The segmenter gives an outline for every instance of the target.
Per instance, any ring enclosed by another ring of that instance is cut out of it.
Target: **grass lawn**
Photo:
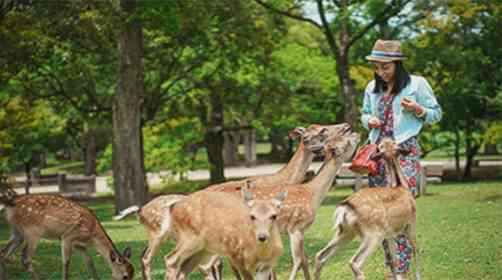
[[[418,199],[418,240],[422,253],[422,278],[433,280],[449,279],[454,280],[502,280],[502,181],[432,185],[429,189],[430,195]],[[140,253],[147,243],[146,233],[133,216],[124,221],[116,222],[112,221],[113,207],[112,203],[92,202],[87,204],[98,216],[120,251],[129,245],[133,248],[133,263],[137,271],[136,275],[139,280],[139,261]],[[306,236],[306,248],[312,265],[314,255],[331,239],[332,213],[336,204],[352,192],[347,189],[331,191],[320,210],[315,223]],[[59,241],[41,241],[34,262],[35,268],[40,274],[42,279],[61,279],[62,266]],[[358,242],[353,242],[327,263],[323,271],[322,279],[354,279],[347,263],[357,247]],[[369,258],[364,268],[367,279],[382,279],[385,271],[381,249]],[[75,252],[71,268],[71,279],[90,279],[80,254]],[[287,279],[291,264],[288,238],[284,237],[285,251],[277,270],[279,279]],[[15,263],[7,263],[8,279],[29,279],[19,262],[20,250],[16,254]],[[163,279],[164,270],[161,255],[167,254],[172,245],[170,242],[157,257],[154,264],[154,279]],[[96,264],[102,279],[110,279],[110,271],[103,259],[92,250]],[[7,241],[9,234],[3,215],[0,221],[0,245],[4,245]],[[225,266],[225,279],[232,279],[227,266]],[[202,279],[201,274],[191,275],[190,279]]]

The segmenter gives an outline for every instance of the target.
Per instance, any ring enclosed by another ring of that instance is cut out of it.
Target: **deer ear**
[[[369,157],[371,158],[369,159],[374,160],[378,160],[383,156],[383,152],[377,152]]]
[[[129,259],[130,259],[131,255],[132,255],[132,251],[130,247],[128,247],[130,246],[126,247],[122,255],[124,258]]]
[[[110,259],[112,263],[116,262],[118,258],[118,257],[113,250],[110,250]]]
[[[253,194],[249,191],[245,189],[242,189],[242,193],[244,198],[244,202],[249,206],[251,205],[251,201],[253,200]]]
[[[273,203],[275,207],[280,209],[284,200],[285,199],[287,195],[287,190],[286,192],[285,190],[280,192],[274,197],[273,202]]]
[[[298,127],[291,131],[288,136],[292,139],[297,139],[303,136],[306,130],[304,127]]]
[[[402,155],[406,155],[410,153],[411,151],[409,149],[405,149],[400,147],[396,149],[397,154],[400,155],[398,154]]]
[[[247,189],[255,188],[256,186],[256,182],[253,180],[248,179],[248,180],[245,181],[246,186],[246,190]]]

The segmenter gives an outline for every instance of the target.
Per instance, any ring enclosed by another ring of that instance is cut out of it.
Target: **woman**
[[[363,104],[361,121],[365,128],[370,129],[369,138],[370,142],[378,144],[383,138],[392,137],[400,147],[408,151],[408,154],[400,157],[399,161],[411,191],[414,195],[418,194],[420,186],[421,167],[420,163],[421,149],[418,142],[418,136],[424,123],[431,124],[438,122],[441,118],[442,113],[430,86],[423,77],[408,74],[402,63],[405,57],[401,51],[400,41],[391,41],[377,40],[370,55],[365,58],[374,64],[374,79],[366,87]],[[404,280],[409,269],[412,249],[406,237],[402,235],[395,239],[395,252],[390,252],[388,243],[384,242],[384,246],[387,264],[395,274],[403,274],[398,277]],[[369,187],[384,187],[388,185],[388,181],[385,171],[383,160],[379,160],[377,164],[378,174],[369,176]]]

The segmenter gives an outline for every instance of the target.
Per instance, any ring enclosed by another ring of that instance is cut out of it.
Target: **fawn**
[[[54,239],[61,239],[63,266],[63,279],[68,279],[70,261],[73,248],[83,253],[87,267],[94,279],[99,279],[91,258],[87,251],[88,247],[94,246],[98,252],[108,263],[112,270],[112,278],[116,280],[128,280],[133,278],[134,269],[129,260],[131,251],[129,247],[121,254],[103,228],[96,216],[87,208],[62,196],[34,194],[17,196],[12,189],[5,187],[0,196],[0,203],[4,205],[8,223],[12,225],[11,237],[7,244],[0,252],[1,258],[6,258],[14,252],[24,241],[26,245],[23,250],[21,262],[34,279],[40,279],[32,264],[32,259],[41,238]]]
[[[413,248],[416,268],[416,279],[420,280],[420,264],[416,241],[415,225],[416,221],[416,203],[412,193],[408,189],[407,182],[397,159],[398,153],[403,153],[391,139],[384,139],[378,147],[379,151],[375,157],[384,157],[387,173],[389,177],[390,186],[386,188],[365,188],[351,195],[337,206],[334,215],[334,221],[335,237],[316,255],[315,268],[315,279],[320,279],[322,267],[340,248],[348,243],[356,236],[361,237],[361,245],[350,261],[351,268],[357,280],[365,280],[362,270],[365,261],[383,241],[384,239],[393,237],[402,232],[406,233]],[[393,274],[396,280],[405,279],[402,274]]]
[[[210,255],[218,255],[227,257],[234,268],[238,270],[245,280],[254,279],[254,274],[260,279],[268,280],[283,250],[279,230],[276,223],[278,212],[287,192],[282,192],[270,200],[254,200],[251,193],[244,191],[244,200],[234,195],[216,192],[198,192],[172,205],[168,219],[171,232],[177,241],[176,248],[165,258],[166,270],[166,279],[182,279]]]

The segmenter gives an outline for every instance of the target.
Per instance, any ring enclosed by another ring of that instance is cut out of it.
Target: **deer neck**
[[[282,178],[289,183],[301,183],[304,179],[307,171],[310,165],[314,158],[314,154],[306,148],[302,140],[299,146],[295,152],[293,156],[289,161],[287,165],[280,170],[277,175]]]
[[[385,170],[386,168],[386,174],[388,174],[389,186],[392,187],[396,187],[401,186],[408,187],[408,184],[401,167],[398,159],[394,157],[394,158],[387,160],[386,161]]]
[[[101,225],[98,225],[99,228],[93,237],[93,242],[95,246],[97,251],[107,262],[110,266],[110,268],[113,264],[110,257],[110,252],[113,251],[118,259],[120,255],[113,242],[106,232],[104,230]]]
[[[325,197],[333,183],[337,173],[343,164],[343,160],[338,160],[333,156],[324,162],[318,174],[312,181],[307,184],[312,190],[313,194],[312,201],[313,207],[317,210],[320,206]]]

